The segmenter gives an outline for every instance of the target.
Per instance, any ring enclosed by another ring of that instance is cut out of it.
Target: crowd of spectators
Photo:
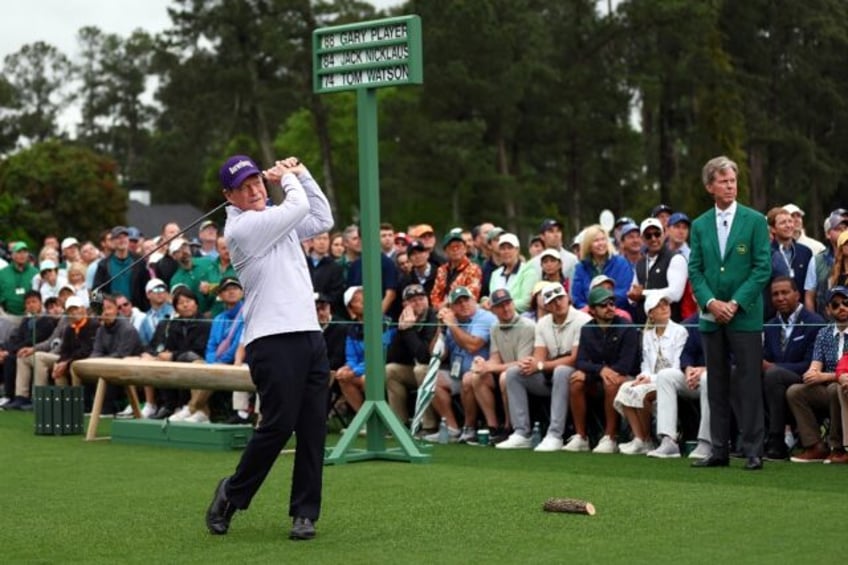
[[[166,223],[158,236],[146,239],[135,227],[117,226],[102,233],[98,245],[68,237],[62,240],[48,235],[37,254],[32,253],[27,243],[19,240],[8,245],[9,261],[3,260],[0,272],[0,358],[3,364],[4,389],[0,403],[3,410],[32,410],[33,386],[80,384],[71,370],[76,359],[106,357],[185,362],[236,363],[243,325],[242,308],[242,287],[230,260],[227,244],[212,221],[205,221],[192,241],[178,236],[180,229],[174,222]],[[211,392],[203,390],[185,391],[145,387],[142,417],[209,423]],[[118,388],[109,386],[102,413],[132,416],[131,409]],[[243,423],[251,420],[250,404],[236,394],[229,415],[223,415],[227,421]],[[95,313],[92,301],[98,302],[101,310]],[[86,396],[87,406],[91,405],[90,390]]]
[[[490,223],[447,230],[440,239],[430,224],[415,224],[399,232],[389,223],[380,224],[382,312],[387,401],[401,421],[409,422],[412,396],[423,381],[434,352],[441,352],[432,405],[424,416],[422,438],[437,442],[442,421],[450,441],[476,443],[478,428],[487,428],[497,448],[646,455],[653,457],[708,457],[711,450],[705,367],[697,326],[699,310],[687,277],[689,216],[660,204],[641,222],[622,216],[611,226],[592,225],[567,241],[558,219],[546,218],[524,245],[520,237]],[[10,243],[0,269],[0,306],[3,310],[0,349],[4,380],[3,410],[31,409],[32,385],[72,384],[72,362],[86,357],[109,356],[197,363],[241,363],[242,290],[218,226],[207,220],[192,240],[177,236],[180,226],[168,222],[156,237],[147,238],[135,228],[118,226],[103,233],[98,243],[48,237],[37,252],[22,241]],[[804,211],[791,203],[766,213],[771,234],[772,280],[767,287],[762,374],[768,432],[765,457],[777,460],[847,462],[844,431],[848,425],[848,361],[842,362],[848,311],[848,210],[836,209],[825,219],[822,243],[804,231]],[[334,376],[333,410],[355,412],[363,403],[365,386],[362,246],[359,227],[352,224],[338,233],[322,233],[303,243]],[[205,423],[212,415],[209,391],[156,390],[145,388],[142,416]],[[227,421],[250,422],[254,404],[244,393],[233,394]],[[122,413],[120,390],[107,395],[107,411]],[[102,295],[102,314],[89,310],[93,290]],[[542,421],[541,435],[534,438],[533,421]],[[679,410],[679,399],[688,399],[692,410]]]

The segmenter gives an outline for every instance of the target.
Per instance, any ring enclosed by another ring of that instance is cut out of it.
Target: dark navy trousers
[[[229,480],[227,495],[232,504],[241,509],[246,509],[267,476],[280,453],[294,432],[296,436],[296,449],[291,488],[289,515],[317,520],[320,513],[324,451],[326,431],[329,367],[325,342],[320,331],[277,334],[260,338],[247,345],[246,360],[260,400],[261,422],[245,449],[234,475]]]

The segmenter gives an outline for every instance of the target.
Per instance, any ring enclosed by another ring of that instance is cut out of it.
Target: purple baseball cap
[[[224,190],[231,190],[239,187],[244,180],[253,175],[260,175],[261,171],[255,163],[250,157],[242,155],[235,155],[226,160],[219,171],[219,179]]]

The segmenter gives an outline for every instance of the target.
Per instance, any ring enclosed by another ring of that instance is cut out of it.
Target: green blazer
[[[763,215],[737,202],[737,209],[732,221],[723,258],[720,254],[716,222],[716,208],[712,208],[697,218],[692,224],[690,236],[691,251],[688,265],[689,277],[697,302],[701,308],[700,331],[705,332],[718,331],[718,325],[707,312],[706,303],[713,298],[724,301],[736,300],[740,308],[728,326],[735,331],[763,331],[763,291],[771,276],[771,263],[770,240],[766,219]]]

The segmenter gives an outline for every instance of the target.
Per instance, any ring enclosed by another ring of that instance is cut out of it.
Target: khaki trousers
[[[49,384],[49,376],[53,366],[59,358],[58,354],[46,352],[35,352],[31,355],[17,358],[15,395],[30,398],[30,388],[34,376],[35,386],[45,386]],[[58,382],[56,384],[60,386],[66,386],[67,382],[62,383]]]
[[[385,368],[388,403],[402,424],[406,425],[410,419],[407,407],[408,396],[409,390],[417,390],[426,375],[428,365],[420,364],[413,366],[390,363]],[[426,411],[423,417],[422,428],[428,430],[435,430],[438,426],[438,419],[431,405]]]
[[[787,391],[787,400],[795,418],[801,443],[804,448],[808,448],[817,444],[821,438],[819,418],[830,416],[830,428],[828,437],[831,448],[839,446],[843,442],[842,429],[842,417],[838,395],[839,384],[832,382],[827,384],[795,384],[790,386]]]

